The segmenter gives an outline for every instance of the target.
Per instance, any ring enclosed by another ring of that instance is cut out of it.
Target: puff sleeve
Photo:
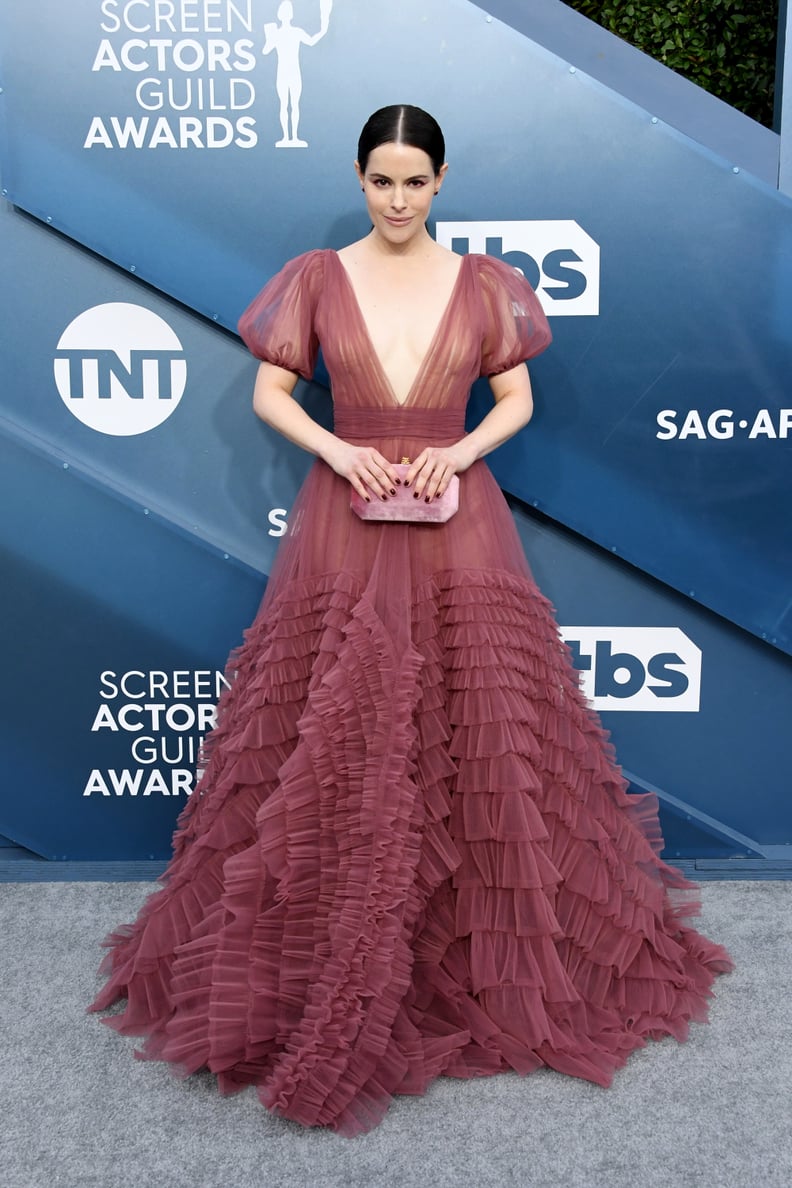
[[[315,326],[316,305],[323,282],[324,263],[322,250],[315,250],[292,259],[265,286],[243,313],[238,324],[238,332],[253,355],[259,359],[297,373],[305,379],[311,379],[319,347]]]
[[[537,355],[551,343],[552,335],[548,322],[536,295],[524,276],[511,266],[490,256],[478,255],[478,272],[483,321],[482,334],[481,374],[488,377],[500,374]]]

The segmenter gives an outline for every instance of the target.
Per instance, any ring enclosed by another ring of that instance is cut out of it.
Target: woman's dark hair
[[[437,175],[445,161],[445,144],[443,134],[437,121],[428,113],[420,108],[406,104],[383,107],[371,115],[364,126],[359,138],[357,159],[361,170],[365,173],[369,154],[380,145],[388,143],[403,144],[423,150],[431,159],[435,175]]]

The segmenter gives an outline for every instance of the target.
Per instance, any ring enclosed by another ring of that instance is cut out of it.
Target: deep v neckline
[[[358,298],[350,276],[337,251],[332,250],[333,255],[351,295],[356,314],[384,388],[396,407],[404,407],[408,405],[421,381],[427,364],[434,352],[438,339],[461,287],[461,281],[467,255],[460,256],[460,264],[451,291],[431,337],[429,344],[403,401],[399,399],[376,350]]]

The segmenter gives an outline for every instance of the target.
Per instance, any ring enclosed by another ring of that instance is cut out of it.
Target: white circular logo
[[[184,392],[187,372],[185,353],[176,334],[164,320],[147,308],[120,302],[100,305],[86,310],[72,321],[61,336],[54,359],[54,376],[59,393],[69,411],[91,429],[112,436],[130,436],[146,432],[163,423],[176,408]]]

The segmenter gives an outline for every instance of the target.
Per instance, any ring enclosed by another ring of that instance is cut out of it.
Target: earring
[[[435,196],[437,196],[439,193],[439,189],[438,189],[434,191]]]

